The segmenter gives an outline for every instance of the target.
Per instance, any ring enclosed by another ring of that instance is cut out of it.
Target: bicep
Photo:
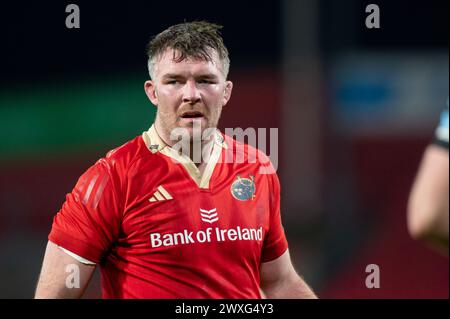
[[[261,282],[260,286],[263,292],[262,296],[272,299],[277,298],[301,298],[303,299],[318,298],[311,289],[301,277],[296,272],[292,264],[288,249],[286,252],[274,260],[261,264],[261,268],[260,272]]]
[[[41,272],[37,286],[35,296],[36,299],[47,298],[80,298],[84,292],[95,270],[95,265],[87,265],[75,259],[63,251],[55,244],[49,241],[46,249]]]
[[[286,250],[281,256],[272,261],[262,263],[260,272],[261,282],[261,286],[262,288],[270,286],[275,284],[284,278],[295,272],[290,259],[289,250]]]

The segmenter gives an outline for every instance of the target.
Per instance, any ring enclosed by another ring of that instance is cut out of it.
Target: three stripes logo
[[[203,221],[211,224],[219,220],[218,215],[216,208],[209,210],[201,209],[200,207],[200,212],[202,222]]]
[[[157,189],[157,190],[149,200],[150,202],[154,202],[161,201],[170,200],[174,198],[161,186],[160,185]]]
[[[92,175],[82,176],[79,181],[75,187],[75,196],[77,201],[81,201],[83,205],[85,205],[93,209],[96,209],[99,203],[105,189],[109,181],[109,175],[105,173],[98,171],[98,168],[93,168],[93,170],[97,170],[96,174]]]

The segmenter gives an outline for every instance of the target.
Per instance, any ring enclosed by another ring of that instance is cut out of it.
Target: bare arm
[[[278,258],[272,261],[266,263],[262,263],[261,268],[261,287],[264,296],[270,299],[283,298],[287,299],[291,298],[312,299],[316,299],[317,297],[311,289],[296,272],[292,264],[289,253],[289,249],[285,253]]]
[[[87,265],[78,261],[63,251],[56,245],[49,241],[47,245],[41,272],[35,294],[35,299],[50,298],[80,298],[83,294],[95,270],[95,265]]]
[[[443,253],[448,256],[449,224],[449,151],[436,145],[429,145],[425,151],[420,168],[415,180],[410,196],[408,206],[408,229],[411,235],[415,238],[426,242]]]

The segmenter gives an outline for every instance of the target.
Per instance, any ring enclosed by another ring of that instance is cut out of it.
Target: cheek
[[[208,102],[208,105],[214,106],[215,108],[218,106],[222,106],[224,94],[223,90],[222,90],[218,88],[211,88],[207,90],[205,90],[204,99],[204,100]]]
[[[171,113],[175,112],[179,103],[179,100],[175,94],[166,90],[158,92],[158,106],[160,110],[160,112],[168,113],[173,112]]]

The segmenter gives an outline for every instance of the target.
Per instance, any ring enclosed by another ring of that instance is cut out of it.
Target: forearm
[[[409,228],[413,231],[409,231],[413,237],[422,241],[433,247],[437,250],[445,255],[448,255],[449,241],[449,228],[448,201],[447,203],[447,208],[440,207],[437,210],[421,212],[425,215],[428,215],[428,219],[423,221],[419,226],[411,227]],[[414,221],[409,222],[413,223]],[[419,211],[417,215],[420,213]]]
[[[447,206],[440,215],[436,217],[428,231],[424,232],[422,235],[422,241],[435,250],[445,256],[448,256],[449,252],[449,223],[448,204],[447,200]]]
[[[427,149],[425,153],[418,173],[415,180],[408,203],[408,228],[410,233],[414,238],[422,240],[428,243],[436,244],[444,248],[444,252],[448,250],[449,213],[448,186],[448,151],[434,145],[430,145]]]

